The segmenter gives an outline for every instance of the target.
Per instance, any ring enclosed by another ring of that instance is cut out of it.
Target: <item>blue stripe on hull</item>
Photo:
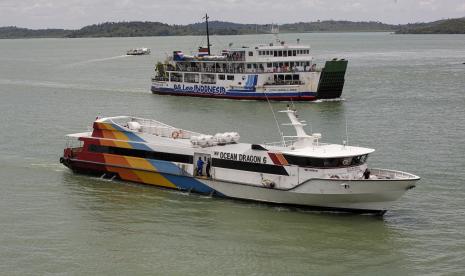
[[[178,187],[179,189],[189,191],[195,192],[203,194],[209,194],[214,192],[216,196],[224,196],[224,195],[213,189],[208,186],[197,179],[193,177],[185,176],[181,176],[169,174],[161,174],[167,179]]]
[[[215,192],[216,195],[223,196],[222,194],[216,191],[184,171],[172,162],[163,161],[150,159],[145,159],[148,161],[156,168],[157,172],[162,175],[172,183],[179,189],[184,190],[205,194],[209,194]]]
[[[215,93],[207,93],[188,91],[190,92],[174,90],[173,88],[157,88],[153,86],[151,89],[153,93],[171,95],[199,96],[211,97],[220,98],[228,97],[243,98],[264,98],[262,99],[277,97],[287,97],[291,98],[306,97],[316,97],[317,93],[315,92],[269,92],[265,94],[264,92],[255,92],[248,90],[230,90],[223,94]]]

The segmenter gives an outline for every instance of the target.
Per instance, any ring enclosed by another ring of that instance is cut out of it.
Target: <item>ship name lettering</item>
[[[225,87],[216,86],[204,85],[195,85],[191,86],[191,85],[178,84],[174,84],[173,86],[174,90],[178,91],[182,91],[200,93],[221,94],[226,94],[226,90]]]
[[[235,153],[223,152],[219,152],[218,154],[220,159],[232,160],[237,161],[253,163],[266,163],[267,160],[266,157],[257,156],[253,155],[239,154]]]

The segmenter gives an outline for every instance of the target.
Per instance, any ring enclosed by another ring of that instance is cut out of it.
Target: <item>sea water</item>
[[[0,275],[88,274],[162,275],[273,274],[332,275],[336,274],[371,275],[410,275],[465,274],[465,144],[465,35],[395,35],[387,33],[320,33],[315,34],[282,34],[281,39],[293,44],[300,37],[300,44],[309,44],[318,64],[335,57],[349,60],[342,101],[294,103],[302,119],[308,122],[307,131],[323,133],[323,141],[364,146],[377,149],[369,158],[369,166],[407,171],[423,177],[416,188],[407,192],[384,217],[323,213],[206,197],[125,182],[104,180],[72,173],[57,162],[65,145],[64,134],[87,131],[96,116],[133,115],[155,119],[182,128],[211,134],[230,131],[240,132],[241,140],[256,143],[279,141],[280,137],[269,105],[265,102],[210,99],[153,95],[150,91],[150,81],[156,61],[162,61],[176,49],[189,54],[201,44],[202,37],[170,37],[0,40]],[[221,51],[231,42],[236,46],[271,42],[272,35],[249,35],[245,36],[213,36],[214,51]],[[126,49],[149,46],[153,54],[146,56],[125,56]],[[287,103],[274,102],[270,104],[275,111],[285,108]],[[293,135],[293,129],[283,127],[285,134]],[[286,124],[287,118],[278,114],[278,120]]]

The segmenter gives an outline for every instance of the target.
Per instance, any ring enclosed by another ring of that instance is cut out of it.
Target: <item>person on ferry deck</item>
[[[370,170],[368,168],[364,171],[363,175],[365,179],[369,179],[370,178],[370,174],[371,174]]]
[[[198,176],[202,176],[203,165],[204,163],[201,158],[200,156],[197,162],[197,174]]]
[[[206,160],[206,174],[209,179],[211,176],[210,174],[211,164],[210,158],[209,158],[207,159]]]

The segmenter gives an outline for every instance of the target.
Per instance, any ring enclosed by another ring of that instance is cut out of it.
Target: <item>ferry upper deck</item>
[[[67,137],[82,139],[90,138],[119,140],[124,141],[130,141],[133,143],[140,143],[149,144],[160,147],[166,146],[180,149],[193,149],[197,150],[202,149],[209,151],[219,151],[244,152],[250,150],[257,149],[267,151],[275,151],[295,156],[322,158],[353,157],[365,156],[373,152],[374,149],[344,145],[321,143],[318,140],[320,136],[316,133],[316,140],[313,136],[309,136],[310,142],[300,146],[292,143],[296,140],[283,142],[257,145],[246,143],[238,143],[238,140],[225,143],[206,143],[203,145],[193,142],[195,138],[204,137],[206,140],[211,139],[216,140],[216,136],[195,132],[174,127],[155,120],[141,118],[128,116],[111,117],[101,118],[95,121],[94,126],[94,131],[99,129],[108,130],[114,134],[103,137],[95,137],[94,132],[88,132],[71,134]]]

